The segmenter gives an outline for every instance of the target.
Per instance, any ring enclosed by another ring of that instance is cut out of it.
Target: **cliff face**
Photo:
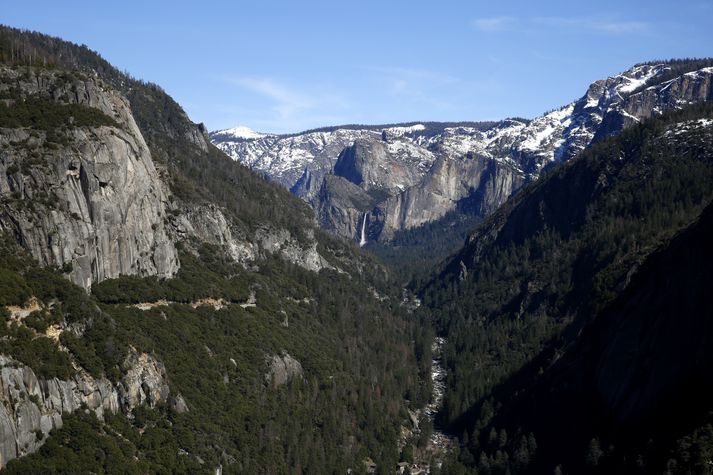
[[[61,380],[54,378],[49,380],[39,379],[32,369],[10,358],[0,355],[0,439],[0,467],[4,467],[10,460],[37,451],[44,442],[51,430],[62,426],[62,416],[81,409],[84,405],[101,419],[105,413],[129,412],[143,403],[152,407],[169,402],[170,391],[164,366],[149,355],[132,350],[124,362],[126,374],[116,385],[105,378],[96,379],[81,370],[70,380]],[[178,395],[174,400],[183,401]]]
[[[383,205],[383,213],[386,217],[383,236],[387,238],[396,230],[416,227],[435,220],[459,206],[463,209],[481,216],[488,215],[501,204],[517,189],[524,183],[524,177],[517,169],[505,163],[481,157],[466,156],[459,159],[442,159],[437,162],[418,186],[411,187],[402,193],[389,198]]]
[[[57,105],[76,104],[98,110],[114,122],[108,125],[73,126],[73,117],[67,118],[69,126],[58,132],[56,127],[40,130],[21,127],[0,129],[1,158],[0,171],[0,230],[16,237],[44,265],[65,266],[72,281],[87,289],[95,282],[121,275],[156,275],[168,278],[177,271],[179,264],[175,247],[166,232],[166,195],[147,146],[134,120],[126,100],[119,94],[107,88],[98,78],[68,76],[64,74],[44,71],[25,75],[16,70],[2,68],[0,72],[0,86],[11,104],[40,96]]]
[[[174,112],[177,116],[155,118],[147,125],[145,116],[140,129],[131,107],[141,108],[163,96],[134,98],[132,104],[119,92],[97,77],[80,73],[35,69],[29,72],[2,66],[0,70],[0,96],[6,109],[0,128],[0,213],[0,231],[13,236],[42,264],[60,267],[72,281],[88,290],[93,283],[125,275],[172,277],[180,266],[175,244],[193,239],[223,246],[234,260],[246,265],[268,252],[276,252],[288,260],[311,270],[327,267],[325,259],[317,254],[315,239],[301,243],[278,226],[258,222],[252,229],[236,224],[223,207],[200,200],[179,200],[169,188],[172,178],[171,171],[158,168],[145,139],[147,132],[156,140],[170,140],[204,158],[210,151],[202,127],[189,121],[181,109]],[[151,146],[165,163],[173,157],[158,143]],[[28,111],[25,117],[18,113],[24,103]]]
[[[367,212],[367,239],[388,241],[396,231],[413,228],[440,218],[450,211],[461,210],[484,218],[524,184],[536,178],[550,165],[568,160],[594,143],[644,119],[694,103],[708,100],[712,97],[711,80],[713,68],[691,63],[674,62],[638,65],[620,74],[592,83],[580,99],[533,120],[511,119],[489,124],[423,124],[361,128],[345,127],[284,137],[269,135],[236,136],[228,130],[210,134],[214,143],[236,159],[261,172],[310,202],[317,211],[321,226],[339,235],[360,241],[363,218]],[[349,199],[344,192],[334,194],[334,180],[324,179],[331,175],[342,177],[354,184],[354,199]],[[367,210],[350,205],[355,201],[364,202],[362,191],[368,192],[373,203]]]

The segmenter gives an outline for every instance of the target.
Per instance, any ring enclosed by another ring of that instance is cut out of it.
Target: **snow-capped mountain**
[[[233,158],[258,171],[288,188],[292,189],[306,170],[313,176],[321,176],[331,171],[340,153],[359,140],[381,140],[383,133],[390,137],[409,137],[426,129],[422,123],[409,126],[354,128],[337,128],[313,131],[287,136],[260,134],[246,128],[229,129],[212,132],[209,137],[216,145]],[[432,154],[414,141],[406,139],[402,142],[402,146],[394,145],[393,150],[398,156],[408,160],[419,155],[432,162]]]
[[[389,239],[396,230],[412,228],[439,218],[456,208],[459,202],[468,200],[471,210],[484,216],[496,208],[521,186],[535,178],[550,164],[566,161],[597,140],[616,133],[627,126],[664,111],[712,98],[713,62],[674,61],[638,65],[620,74],[592,83],[580,99],[532,120],[508,119],[495,123],[442,124],[434,123],[416,123],[393,126],[337,127],[284,136],[259,134],[244,128],[230,129],[211,133],[211,140],[229,155],[283,185],[313,204],[322,225],[333,232],[357,240]]]
[[[245,126],[236,126],[236,127],[220,131],[219,133],[229,140],[232,139],[249,139],[259,139],[264,137],[267,135],[255,131]]]

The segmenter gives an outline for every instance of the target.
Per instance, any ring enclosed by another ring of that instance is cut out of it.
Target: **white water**
[[[435,417],[442,408],[446,385],[446,372],[443,363],[442,351],[446,342],[445,338],[439,337],[435,337],[432,346],[432,366],[431,370],[432,386],[432,401],[426,406],[424,411],[432,423],[435,422]],[[432,445],[442,450],[448,450],[452,443],[452,439],[437,428],[434,423],[433,431],[430,440]]]
[[[442,359],[442,349],[445,343],[445,339],[441,337],[435,337],[432,346],[432,365],[431,369],[432,387],[432,401],[425,407],[425,412],[432,421],[442,406],[445,389],[445,379],[446,375]]]
[[[365,213],[362,225],[361,233],[361,237],[359,245],[362,247],[367,244],[367,240],[365,231],[366,229],[366,225],[367,217],[368,213]]]

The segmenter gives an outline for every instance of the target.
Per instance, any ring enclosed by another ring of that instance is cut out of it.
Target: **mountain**
[[[495,210],[523,185],[532,181],[551,165],[566,161],[596,142],[646,118],[693,103],[710,99],[712,94],[713,61],[706,60],[643,63],[615,76],[594,82],[580,99],[533,120],[513,119],[490,123],[441,124],[433,123],[414,123],[395,126],[356,127],[344,126],[287,136],[268,135],[249,139],[228,130],[210,133],[211,140],[232,157],[289,189],[312,204],[324,229],[355,241],[390,241],[399,231],[416,229],[455,211],[483,218]]]
[[[7,473],[101,473],[119,470],[128,473],[283,473],[292,468],[309,474],[361,470],[367,457],[382,467],[397,466],[400,445],[412,442],[400,437],[402,425],[412,426],[408,413],[424,406],[429,398],[430,331],[419,328],[385,268],[354,246],[321,232],[309,207],[282,187],[269,183],[210,144],[203,126],[192,122],[178,104],[159,87],[123,74],[90,49],[34,32],[0,27],[0,319],[0,464]]]
[[[710,84],[711,62],[691,60],[642,64],[618,76],[594,83],[582,99],[534,120],[510,119],[496,123],[413,124],[334,127],[291,136],[264,135],[242,127],[221,133],[240,149],[285,151],[254,155],[285,182],[270,183],[211,144],[205,126],[193,123],[180,106],[159,87],[123,74],[90,49],[37,33],[0,26],[0,446],[0,465],[6,473],[328,473],[393,472],[401,459],[441,465],[434,438],[451,448],[442,473],[644,472],[705,471],[713,450],[708,370],[713,359],[709,323],[711,208],[713,201],[713,109]],[[364,242],[408,242],[414,229],[434,240],[447,231],[438,226],[449,218],[460,231],[471,222],[457,215],[483,218],[459,251],[444,262],[423,288],[403,289],[381,262],[320,228]],[[433,435],[432,384],[446,399]]]
[[[423,292],[423,313],[436,323],[446,341],[443,360],[449,371],[442,423],[461,438],[463,446],[452,466],[522,473],[541,473],[556,470],[573,473],[656,472],[703,469],[690,455],[709,453],[712,448],[706,439],[711,387],[699,373],[711,363],[708,299],[710,254],[708,246],[713,188],[713,104],[705,102],[641,121],[613,137],[605,138],[566,163],[545,173],[538,181],[527,186],[477,227],[459,252],[447,261]]]

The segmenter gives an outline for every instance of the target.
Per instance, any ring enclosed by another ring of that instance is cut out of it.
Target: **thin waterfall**
[[[368,213],[365,213],[362,225],[361,232],[361,237],[359,245],[362,247],[367,244],[366,231],[366,225]]]

